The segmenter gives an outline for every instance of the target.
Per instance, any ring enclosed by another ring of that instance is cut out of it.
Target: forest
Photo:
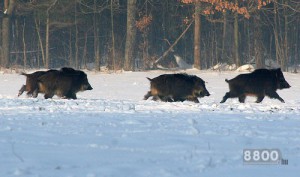
[[[299,68],[300,36],[300,0],[126,0],[2,0],[0,4],[0,68],[20,68],[24,69],[35,68],[56,68],[64,66],[69,66],[79,69],[88,69],[98,71],[106,69],[114,71],[119,70],[134,71],[155,69],[159,66],[166,68],[176,68],[178,64],[173,55],[180,56],[182,60],[196,68],[203,70],[208,69],[219,63],[226,63],[237,67],[246,64],[253,64],[257,68],[269,67],[267,61],[273,61],[285,71],[294,71]]]

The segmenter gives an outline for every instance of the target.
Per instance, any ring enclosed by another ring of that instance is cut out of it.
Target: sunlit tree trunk
[[[200,69],[201,69],[201,60],[200,51],[201,33],[201,18],[199,13],[200,9],[200,3],[198,0],[195,4],[195,19],[194,36],[194,67]]]

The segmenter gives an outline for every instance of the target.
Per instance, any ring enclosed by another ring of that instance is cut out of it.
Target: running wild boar
[[[22,95],[24,91],[27,91],[27,96],[31,97],[31,96],[35,98],[36,97],[38,96],[38,78],[47,72],[45,71],[37,71],[35,72],[30,74],[22,73],[20,74],[26,76],[26,85],[23,85],[19,91],[18,96]]]
[[[91,90],[93,89],[89,83],[87,77],[86,73],[82,71],[73,69],[74,68],[65,68],[67,67],[54,71],[48,72],[38,78],[38,82],[39,92],[46,94],[44,95],[45,99],[52,98],[55,94],[59,97],[70,99],[77,99],[76,93],[80,91]]]
[[[150,91],[144,96],[144,100],[148,100],[147,99],[152,96],[154,101],[155,100],[170,101],[170,102],[177,101],[183,101],[187,100],[192,101],[196,103],[199,103],[198,97],[200,98],[205,96],[209,96],[210,94],[206,88],[205,86],[205,82],[200,78],[196,76],[192,75],[184,74],[164,74],[152,79],[148,78],[150,82]]]
[[[248,74],[241,74],[234,78],[230,80],[225,80],[229,85],[230,91],[226,93],[221,102],[222,104],[229,98],[238,98],[239,102],[244,103],[247,96],[253,96],[257,97],[256,103],[260,103],[264,98],[266,96],[271,97],[269,98],[277,99],[284,103],[284,101],[276,92],[277,89],[284,89],[292,87],[286,81],[280,68],[276,69],[258,69]]]

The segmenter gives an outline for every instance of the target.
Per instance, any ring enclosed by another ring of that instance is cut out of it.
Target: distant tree
[[[4,0],[3,18],[2,21],[2,50],[1,65],[6,68],[9,67],[10,61],[10,46],[11,38],[10,40],[11,22],[11,17],[13,13],[15,6],[15,0]]]
[[[196,1],[195,4],[195,16],[194,39],[194,67],[200,69],[201,69],[200,51],[201,35],[201,17],[200,13],[201,7],[201,3],[200,1]]]
[[[127,3],[127,24],[126,37],[125,52],[125,56],[124,69],[127,70],[133,71],[134,69],[135,59],[133,55],[136,36],[136,24],[135,26],[136,4],[137,0],[128,0]]]
[[[226,0],[181,0],[182,3],[187,4],[194,4],[195,8],[195,13],[194,44],[194,63],[195,67],[200,68],[201,61],[200,54],[202,52],[200,52],[196,50],[201,50],[200,44],[199,40],[200,40],[201,27],[200,26],[200,19],[198,16],[199,14],[204,15],[209,15],[214,14],[217,12],[222,12],[224,14],[225,11],[229,11],[233,12],[234,16],[234,50],[233,48],[234,54],[234,60],[236,65],[238,66],[240,65],[239,50],[239,40],[238,15],[240,14],[244,16],[246,18],[250,18],[250,15],[248,10],[242,0],[234,0],[230,1]],[[270,0],[255,0],[253,2],[255,1],[255,6],[256,8],[260,8],[265,5],[266,5],[267,2],[270,2]]]

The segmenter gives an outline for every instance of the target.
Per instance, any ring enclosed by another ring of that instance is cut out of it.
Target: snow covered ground
[[[168,103],[141,100],[149,89],[149,82],[145,77],[153,78],[166,72],[161,71],[141,72],[129,72],[118,74],[103,74],[91,72],[87,72],[89,81],[95,90],[77,93],[78,100],[65,100],[56,98],[45,100],[42,95],[35,99],[26,97],[24,93],[19,99],[17,95],[19,89],[25,82],[25,77],[17,74],[0,74],[0,177],[22,176],[27,177],[162,177],[197,177],[201,176],[214,177],[220,176],[227,177],[268,177],[299,176],[300,162],[300,74],[284,73],[286,79],[292,87],[278,92],[286,103],[265,98],[261,104],[254,103],[255,98],[248,98],[244,104],[240,104],[237,99],[229,99],[225,104],[218,104],[228,90],[228,86],[224,79],[234,77],[241,73],[235,72],[224,72],[188,70],[188,74],[195,74],[207,82],[206,86],[212,96],[200,99],[200,104],[189,102]],[[243,163],[243,149],[265,149],[280,149],[283,159],[288,159],[288,165],[247,165]]]

